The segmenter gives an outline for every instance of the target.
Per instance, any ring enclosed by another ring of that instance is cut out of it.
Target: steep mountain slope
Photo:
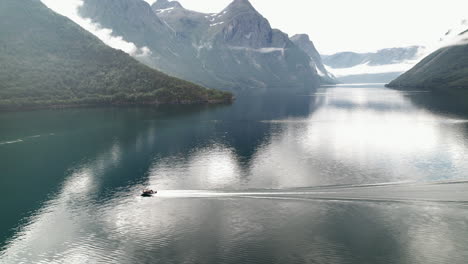
[[[444,46],[429,55],[411,69],[386,86],[400,89],[413,88],[420,88],[459,94],[462,92],[468,98],[468,20],[463,20],[461,24],[450,30],[440,40],[440,45]]]
[[[431,54],[407,72],[388,84],[389,87],[402,88],[418,88],[440,90],[458,89],[468,91],[468,44],[463,45],[459,45],[442,48]]]
[[[322,80],[322,83],[326,83],[335,84],[338,82],[335,76],[329,72],[328,72],[323,63],[321,56],[317,50],[307,34],[298,34],[291,37],[291,41],[308,54],[311,59],[311,67],[317,71]]]
[[[422,47],[416,46],[411,46],[411,47],[383,49],[376,52],[370,53],[343,52],[332,55],[322,55],[323,62],[328,68],[340,81],[348,83],[357,82],[387,82],[395,78],[416,64],[417,60],[420,58]]]
[[[319,84],[319,77],[315,70],[310,67],[310,59],[306,54],[290,41],[287,35],[278,30],[272,29],[267,19],[260,15],[247,0],[236,0],[225,9],[217,14],[205,14],[187,10],[177,1],[160,0],[153,4],[152,8],[154,12],[152,20],[161,22],[150,27],[140,27],[150,16],[146,16],[149,6],[141,0],[84,0],[84,4],[79,11],[81,15],[89,18],[105,27],[112,28],[115,33],[141,46],[146,46],[150,48],[152,55],[142,61],[165,72],[211,87],[220,87],[228,89],[269,88],[287,88],[292,86],[311,87]],[[146,39],[152,36],[165,39],[167,43],[159,43]],[[140,17],[141,12],[146,15]]]
[[[129,103],[140,104],[217,102],[232,100],[232,94],[207,89],[185,81],[174,78],[143,65],[123,52],[108,47],[98,39],[68,19],[53,12],[36,0],[1,0],[0,5],[0,59],[2,67],[0,67],[0,108],[42,107],[93,104],[125,104]]]
[[[89,18],[103,27],[112,29],[112,34],[116,36],[121,36],[140,47],[149,47],[151,53],[144,57],[137,57],[138,60],[152,67],[172,75],[180,77],[187,76],[191,79],[197,81],[196,77],[205,74],[198,63],[192,64],[190,59],[195,56],[193,49],[187,48],[188,43],[177,36],[173,29],[155,15],[149,4],[141,0],[84,0],[78,11],[82,17]],[[189,71],[179,65],[186,65]]]

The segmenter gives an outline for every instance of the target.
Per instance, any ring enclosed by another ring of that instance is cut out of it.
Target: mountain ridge
[[[186,79],[208,87],[223,88],[229,90],[241,90],[298,87],[317,87],[320,82],[320,77],[310,66],[310,58],[290,40],[286,34],[277,29],[273,29],[266,18],[256,11],[249,1],[241,0],[234,1],[219,13],[209,14],[197,12],[186,9],[176,1],[158,0],[151,7],[153,13],[162,23],[165,29],[155,28],[142,28],[137,25],[144,23],[144,19],[139,16],[140,11],[125,9],[122,0],[84,0],[80,13],[84,18],[89,18],[139,46],[147,46],[151,51],[153,55],[139,60],[152,67],[180,78]],[[104,3],[113,3],[111,15]],[[153,35],[159,35],[158,40],[150,40]],[[159,45],[155,43],[161,39],[167,40]],[[143,7],[140,3],[140,8],[147,10],[149,5]],[[142,0],[130,0],[133,2]],[[124,16],[118,14],[129,14]]]

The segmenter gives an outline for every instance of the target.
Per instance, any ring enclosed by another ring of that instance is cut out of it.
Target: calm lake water
[[[0,263],[357,263],[438,263],[465,264],[468,256],[468,110],[452,100],[425,92],[398,92],[379,85],[333,86],[314,91],[272,95],[240,96],[232,106],[197,107],[73,109],[0,114],[0,205]],[[160,191],[154,198],[142,198],[138,194],[145,186]]]

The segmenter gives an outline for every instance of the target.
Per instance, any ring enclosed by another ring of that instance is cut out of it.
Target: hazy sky
[[[341,51],[371,51],[383,48],[414,45],[430,45],[436,41],[450,28],[460,23],[462,19],[468,18],[468,0],[290,0],[286,1],[262,0],[250,0],[257,10],[269,20],[273,27],[278,28],[291,35],[298,33],[308,33],[322,54],[328,54]],[[179,0],[186,8],[204,12],[219,12],[233,0]],[[155,0],[145,0],[150,3]]]

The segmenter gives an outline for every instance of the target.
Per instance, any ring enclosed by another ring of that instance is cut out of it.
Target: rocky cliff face
[[[315,69],[321,78],[323,83],[328,83],[333,84],[338,82],[335,76],[328,71],[323,64],[321,56],[317,50],[307,34],[298,34],[291,37],[291,41],[308,54],[311,59],[311,67]]]
[[[277,43],[273,43],[273,32],[268,20],[259,14],[247,0],[236,0],[219,14],[213,17],[210,26],[216,30],[216,40],[221,44],[225,44],[233,46],[256,48],[270,47]]]
[[[289,40],[288,36],[279,30],[272,29],[269,23],[251,4],[248,0],[236,0],[218,14],[207,14],[186,10],[178,1],[159,0],[151,6],[141,0],[84,0],[84,4],[81,8],[81,15],[113,30],[117,34],[141,46],[150,47],[151,56],[139,59],[151,66],[173,75],[211,87],[230,89],[269,88],[310,87],[318,85],[320,80],[315,68],[311,68],[311,58]]]

